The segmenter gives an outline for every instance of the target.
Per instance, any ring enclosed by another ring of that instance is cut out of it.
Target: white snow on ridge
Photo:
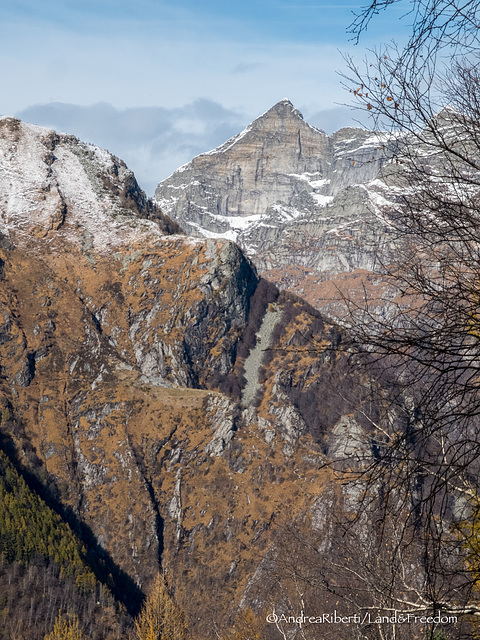
[[[53,158],[48,156],[49,145],[44,143],[55,133],[50,129],[12,120],[11,125],[5,123],[0,140],[0,228],[16,245],[31,241],[32,235],[49,242],[57,237],[76,245],[88,236],[88,242],[99,251],[108,250],[112,247],[135,242],[147,236],[152,239],[164,237],[155,223],[129,215],[109,189],[99,186],[98,172],[113,166],[112,156],[106,151],[92,145],[85,145],[71,136],[56,138]],[[60,217],[64,203],[66,206],[66,217],[63,225]],[[106,170],[103,175],[112,179],[112,174]],[[88,151],[93,152],[93,157],[88,155]]]
[[[306,172],[301,174],[290,173],[289,176],[296,178],[305,182],[313,189],[311,195],[319,206],[324,206],[333,200],[333,196],[324,195],[317,193],[317,190],[321,188],[330,184],[331,180],[324,178],[316,179],[312,180],[313,177],[317,177],[323,175],[319,172],[311,173]]]
[[[98,163],[107,170],[112,168],[114,164],[112,156],[107,150],[103,149],[92,144],[87,144],[86,146],[89,150],[93,152]]]
[[[275,203],[268,208],[278,213],[283,219],[290,221],[300,217],[305,214],[294,207],[281,203]]]
[[[230,240],[236,242],[238,235],[237,231],[230,230],[225,232],[219,233],[209,231],[205,229],[199,224],[191,221],[189,225],[197,229],[197,230],[202,236],[206,238],[217,239],[223,239]]]
[[[317,193],[310,193],[311,197],[315,200],[316,204],[323,207],[330,203],[334,198],[334,196],[330,196],[324,195]]]
[[[188,183],[185,183],[178,185],[169,184],[168,188],[170,189],[177,190],[184,190],[194,185],[198,185],[201,183],[197,180],[195,180]]]
[[[247,229],[264,218],[266,214],[253,214],[249,216],[228,216],[207,212],[207,215],[219,221],[226,223],[235,229],[243,230]]]
[[[200,157],[214,155],[225,152],[232,148],[235,144],[252,130],[252,126],[249,125],[241,132],[228,140],[220,146],[212,150],[203,153],[196,157]]]
[[[354,225],[362,222],[362,218],[356,218],[358,219],[350,220],[343,224],[339,225],[336,227],[329,229],[324,232],[327,234],[339,235],[341,234],[350,228]]]

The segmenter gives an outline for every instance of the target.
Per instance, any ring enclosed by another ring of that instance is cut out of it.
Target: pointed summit
[[[317,134],[321,134],[322,137],[326,137],[325,132],[308,124],[304,119],[302,114],[293,104],[288,98],[284,98],[252,122],[243,133],[250,131],[264,135],[269,132],[273,132],[286,134],[301,131],[305,132],[309,131]]]
[[[284,98],[277,103],[254,121],[251,126],[254,126],[256,122],[267,119],[291,120],[289,119],[304,121],[303,116],[301,113],[288,98]]]

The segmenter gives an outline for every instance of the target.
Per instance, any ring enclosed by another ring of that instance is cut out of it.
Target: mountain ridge
[[[381,412],[383,399],[372,404],[371,387],[383,384],[380,375],[358,367],[346,333],[297,296],[281,291],[260,276],[238,246],[227,239],[194,238],[170,231],[169,218],[148,219],[154,212],[122,161],[75,139],[10,119],[0,123],[0,281],[0,406],[7,417],[0,425],[1,442],[8,442],[18,468],[35,476],[92,536],[96,553],[108,555],[116,570],[111,573],[112,591],[133,597],[123,584],[146,591],[158,570],[164,571],[179,603],[186,609],[192,635],[205,640],[231,628],[239,609],[250,607],[263,625],[262,611],[297,594],[286,579],[274,578],[282,565],[277,553],[285,522],[294,522],[300,530],[322,532],[325,545],[333,544],[333,529],[325,514],[342,512],[350,497],[326,464],[331,459],[353,465],[372,452],[370,411]],[[257,575],[270,575],[272,589],[257,593]],[[362,448],[351,452],[350,438],[365,439]]]

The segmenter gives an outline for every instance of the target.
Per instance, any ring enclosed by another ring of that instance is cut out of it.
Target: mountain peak
[[[69,243],[73,246],[83,246],[84,241],[78,232],[79,227],[90,239],[91,249],[108,254],[113,248],[150,238],[161,238],[166,229],[162,224],[166,222],[140,189],[133,174],[122,161],[101,148],[81,142],[72,135],[60,133],[7,116],[0,118],[0,156],[8,159],[8,170],[0,171],[0,190],[4,198],[2,216],[0,220],[0,235],[8,238],[17,246],[30,246],[32,237],[39,239],[45,238],[60,251]],[[18,184],[12,182],[11,175],[17,176]]]
[[[304,121],[303,116],[301,113],[293,104],[288,98],[283,98],[258,118],[256,120],[275,118],[286,119],[291,119],[289,118],[298,119]]]

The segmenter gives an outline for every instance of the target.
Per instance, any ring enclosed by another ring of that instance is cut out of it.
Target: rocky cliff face
[[[328,457],[356,459],[357,452],[345,453],[351,433],[369,442],[372,382],[365,372],[354,369],[345,336],[304,302],[259,279],[254,268],[232,241],[186,237],[143,196],[126,165],[106,152],[78,140],[8,118],[0,119],[0,363],[1,434],[18,466],[36,475],[59,508],[70,512],[82,533],[89,532],[98,552],[110,560],[112,590],[133,609],[132,588],[145,588],[160,566],[164,568],[199,637],[213,637],[243,605],[259,611],[271,605],[272,594],[259,598],[253,586],[261,557],[274,547],[284,521],[318,522],[333,487],[340,506],[343,491],[324,464]],[[325,166],[312,159],[314,144],[330,145],[325,135],[302,124],[296,150],[299,173],[328,172]],[[234,207],[250,200],[255,178],[249,175]],[[259,122],[275,140],[269,113]],[[233,200],[225,201],[217,215],[229,217]],[[263,162],[278,162],[269,153],[267,144]],[[259,163],[259,181],[267,185],[267,178]],[[287,121],[282,136],[295,135]],[[281,104],[281,114],[292,106]]]
[[[383,202],[385,185],[379,178],[395,141],[386,135],[355,128],[342,129],[331,136],[307,124],[298,110],[286,98],[257,119],[241,133],[213,151],[201,155],[180,168],[158,186],[155,197],[162,209],[190,233],[199,237],[229,238],[236,241],[252,259],[260,272],[283,288],[295,291],[317,306],[329,295],[330,286],[322,284],[338,274],[376,270],[379,261],[388,262],[394,250],[391,228],[379,212],[377,204]]]

